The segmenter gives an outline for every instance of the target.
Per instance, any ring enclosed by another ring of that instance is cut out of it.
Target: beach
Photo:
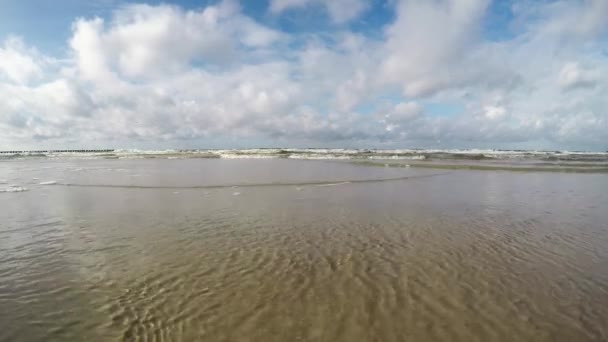
[[[608,185],[606,154],[502,152],[374,151],[193,151],[14,154],[0,158],[0,340],[7,341],[406,341],[600,341],[608,339]]]

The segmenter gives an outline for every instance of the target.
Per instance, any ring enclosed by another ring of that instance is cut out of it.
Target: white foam
[[[234,191],[233,196],[239,196],[242,194],[239,192],[235,192]]]
[[[240,154],[228,153],[224,154],[220,153],[219,156],[223,159],[269,159],[278,158],[278,156],[274,155],[253,154]]]
[[[6,193],[19,192],[23,192],[28,191],[28,189],[24,187],[16,186],[11,186],[7,188],[0,188],[0,193]]]
[[[348,155],[344,155],[326,154],[328,155],[320,154],[294,154],[296,155],[291,155],[287,158],[292,159],[300,159],[321,160],[344,160],[351,159],[352,157]]]
[[[45,182],[41,182],[38,184],[43,185],[52,185],[57,184],[57,181],[43,181]]]
[[[348,181],[344,181],[346,182],[331,183],[329,184],[325,184],[315,185],[318,187],[329,187],[341,185],[348,184],[352,183]]]
[[[580,158],[582,161],[595,157],[604,162],[608,162],[608,152],[593,152],[518,150],[468,149],[343,149],[321,148],[271,148],[265,149],[184,150],[149,150],[125,149],[108,152],[55,152],[43,154],[48,158],[91,159],[105,158],[111,156],[121,159],[138,159],[150,157],[161,156],[171,159],[198,157],[202,156],[211,158],[216,157],[228,159],[249,159],[254,158],[258,159],[275,158],[310,159],[387,159],[422,160],[427,158],[458,159],[465,155],[475,156],[479,155],[489,158],[510,160],[515,159],[543,159],[554,156],[576,161]],[[30,154],[22,153],[23,157]]]
[[[425,160],[427,156],[423,155],[406,156],[394,155],[391,155],[387,156],[371,156],[367,158],[374,160],[380,159],[379,160],[387,159],[396,160]]]

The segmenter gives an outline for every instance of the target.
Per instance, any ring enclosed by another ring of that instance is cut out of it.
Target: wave
[[[206,149],[178,150],[174,149],[164,150],[145,150],[127,149],[105,150],[61,150],[39,151],[0,151],[0,159],[39,158],[110,159],[152,159],[156,158],[170,159],[215,158],[229,159],[268,158],[350,160],[411,160],[418,161],[451,160],[523,162],[528,163],[540,162],[551,163],[603,163],[608,165],[608,152],[537,151],[533,150],[492,150],[472,149],[466,150],[450,149],[446,150],[438,149],[353,149],[289,148],[263,148],[261,149],[232,149],[214,150]]]
[[[575,164],[571,165],[565,164],[536,164],[528,165],[498,164],[483,164],[461,163],[408,163],[408,164],[396,162],[377,162],[369,161],[361,161],[355,162],[359,165],[387,167],[409,167],[430,169],[451,170],[465,170],[488,171],[528,172],[547,172],[570,173],[608,173],[608,165],[587,165]]]
[[[278,187],[293,186],[297,187],[314,186],[318,187],[343,185],[350,184],[375,183],[388,182],[435,177],[450,173],[445,171],[444,173],[439,173],[423,175],[388,178],[359,179],[343,180],[319,181],[293,182],[250,183],[230,184],[206,185],[130,185],[108,184],[94,184],[72,183],[54,183],[55,186],[77,187],[88,188],[114,188],[137,189],[223,189],[267,187]]]
[[[11,186],[4,188],[0,188],[0,193],[8,193],[19,192],[23,192],[28,191],[28,188],[23,187],[19,186]]]
[[[39,185],[53,185],[57,184],[57,181],[42,181],[44,182],[40,182]]]

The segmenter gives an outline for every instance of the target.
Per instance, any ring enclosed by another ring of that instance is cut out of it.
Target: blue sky
[[[153,1],[144,2],[56,0],[18,1],[2,0],[0,15],[0,128],[11,133],[0,136],[0,147],[73,146],[84,143],[94,146],[113,144],[141,147],[244,147],[249,146],[424,147],[445,147],[586,149],[603,150],[608,148],[607,79],[608,3],[603,0],[514,0],[502,1],[480,0],[371,0]]]
[[[112,11],[119,7],[134,3],[138,1],[98,0],[87,1],[75,0],[47,0],[19,1],[3,0],[0,15],[0,37],[18,34],[36,46],[49,52],[64,52],[65,45],[71,34],[71,22],[78,17],[93,17],[97,16],[107,19],[111,18]],[[283,31],[297,33],[304,33],[329,31],[346,28],[369,35],[381,35],[384,27],[394,21],[394,13],[391,5],[392,1],[382,0],[371,0],[369,6],[357,20],[340,24],[333,23],[326,13],[320,9],[319,4],[288,11],[280,15],[275,15],[269,11],[269,1],[265,0],[241,1],[243,12],[261,22]],[[494,1],[489,6],[487,18],[484,22],[484,34],[488,39],[501,40],[512,36],[509,24],[513,18],[511,10],[512,0]],[[149,4],[171,4],[187,9],[197,10],[217,3],[217,0],[159,1],[144,1]]]
[[[71,22],[78,17],[93,17],[97,16],[107,19],[111,18],[112,11],[122,6],[138,2],[109,0],[104,1],[56,0],[13,1],[3,0],[3,9],[0,15],[0,36],[5,37],[11,34],[17,34],[24,37],[27,41],[48,51],[61,53],[71,34]],[[244,13],[269,26],[283,31],[295,33],[305,33],[331,31],[345,26],[350,29],[372,35],[381,34],[383,26],[388,24],[393,18],[393,13],[388,2],[384,0],[370,1],[370,7],[358,20],[337,25],[331,21],[326,12],[322,11],[318,5],[307,6],[296,10],[291,10],[281,15],[275,15],[269,11],[269,1],[265,0],[255,1],[244,1],[240,3]],[[144,2],[150,4],[172,4],[185,9],[197,10],[218,3],[218,0],[180,1],[158,1],[154,0]]]

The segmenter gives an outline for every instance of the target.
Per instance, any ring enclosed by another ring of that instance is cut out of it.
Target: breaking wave
[[[28,189],[24,187],[18,186],[8,186],[10,187],[0,188],[0,193],[6,193],[23,192],[28,191]]]
[[[59,150],[37,151],[0,151],[0,159],[31,158],[66,158],[89,159],[126,159],[149,158],[179,159],[198,158],[223,158],[227,159],[238,158],[280,158],[303,159],[359,159],[418,160],[514,160],[555,162],[559,161],[572,162],[595,162],[608,163],[608,152],[537,151],[521,150],[489,150],[475,149],[465,150],[417,149],[357,149],[285,148],[281,149],[271,148],[263,148],[261,149],[235,149],[213,150],[204,149],[182,150],[147,150],[127,149],[105,150]]]

